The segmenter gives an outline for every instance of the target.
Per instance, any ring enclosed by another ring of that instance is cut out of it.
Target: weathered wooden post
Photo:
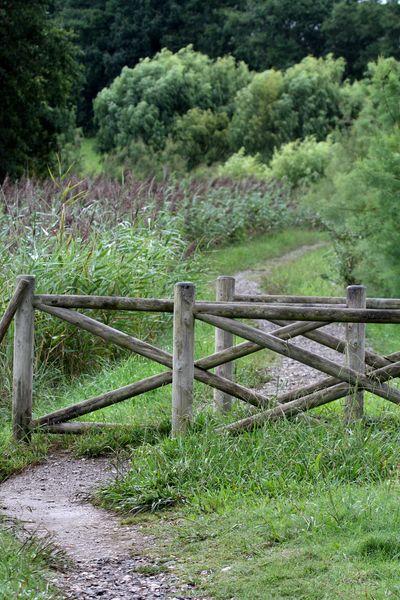
[[[235,277],[221,276],[217,278],[216,287],[216,302],[231,302],[234,300],[235,288]],[[226,331],[216,328],[215,331],[215,352],[218,352],[234,345],[234,335]],[[216,389],[214,391],[214,405],[216,410],[220,412],[227,412],[231,409],[232,401],[232,397],[228,394]],[[233,380],[234,374],[234,363],[230,362],[216,368],[216,374],[229,380]]]
[[[173,347],[173,369],[172,392],[172,436],[175,437],[186,432],[188,426],[192,420],[193,410],[194,355],[194,321],[193,308],[195,300],[195,285],[183,282],[175,284],[174,293]]]
[[[358,372],[365,374],[365,323],[346,323],[347,356],[348,366]],[[346,424],[350,424],[362,418],[364,413],[364,392],[354,387],[351,392],[346,398],[345,404],[344,419]],[[347,307],[352,308],[366,308],[366,290],[364,286],[360,285],[352,285],[347,287]]]
[[[15,314],[14,339],[13,378],[13,435],[16,440],[24,440],[29,441],[30,437],[30,426],[32,418],[32,397],[33,375],[34,345],[34,314],[33,299],[35,284],[35,278],[31,276],[22,275],[17,278],[17,285],[22,279],[28,282],[18,308]]]

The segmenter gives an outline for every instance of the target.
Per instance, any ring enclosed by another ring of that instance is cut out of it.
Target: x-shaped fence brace
[[[192,369],[177,385],[184,385],[194,379],[263,410],[239,421],[220,428],[221,431],[239,431],[250,429],[267,421],[292,416],[362,390],[366,390],[396,404],[400,404],[400,391],[386,384],[390,379],[400,376],[400,352],[385,357],[369,350],[365,351],[366,373],[335,362],[316,353],[297,346],[289,340],[301,335],[343,354],[347,351],[347,343],[332,334],[319,330],[330,322],[400,322],[400,310],[381,308],[365,309],[307,305],[290,306],[290,302],[279,305],[262,302],[194,302],[194,287],[189,284],[177,284],[174,302],[166,300],[117,298],[107,297],[33,295],[33,283],[20,278],[15,294],[0,324],[0,342],[13,315],[21,302],[20,312],[28,308],[42,311],[101,338],[107,343],[112,343],[167,367],[167,371],[47,414],[29,422],[30,429],[39,428],[49,431],[62,431],[60,425],[73,419],[174,382],[173,374]],[[318,382],[298,388],[273,397],[267,397],[211,370],[266,348],[317,370],[329,376]],[[177,356],[98,321],[71,308],[100,308],[120,310],[141,310],[174,312],[174,352]],[[194,331],[195,318],[247,341],[220,350],[194,362],[192,346],[186,362],[181,345],[192,343],[184,338],[188,331]],[[238,320],[238,318],[265,319],[277,325],[277,329],[268,333]],[[81,430],[93,424],[69,423],[68,431]],[[185,289],[193,294],[185,309]],[[191,407],[183,407],[189,411],[185,416],[189,418]],[[24,323],[22,313],[19,320]]]
[[[240,429],[253,426],[268,419],[291,415],[326,403],[344,396],[354,387],[369,391],[396,404],[400,404],[400,392],[384,384],[384,382],[400,374],[400,362],[395,362],[371,352],[367,354],[367,363],[374,365],[385,365],[364,375],[312,352],[298,347],[287,340],[302,335],[342,352],[346,351],[344,342],[329,334],[314,331],[327,324],[323,322],[296,322],[283,325],[269,334],[231,319],[199,313],[197,319],[239,336],[249,341],[203,358],[195,362],[194,375],[195,379],[236,397],[257,407],[267,407],[276,402],[278,406],[228,426],[227,430]],[[258,351],[266,348],[307,365],[331,376],[316,384],[304,387],[275,398],[268,398],[252,390],[209,372],[212,368]],[[172,354],[79,313],[66,309],[53,307],[37,302],[35,307],[115,344],[168,367],[172,368]],[[50,413],[33,422],[33,426],[52,425],[69,420],[172,382],[172,371],[168,371],[95,398],[89,399],[73,406]]]

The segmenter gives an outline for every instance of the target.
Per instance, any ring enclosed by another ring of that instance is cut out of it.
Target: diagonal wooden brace
[[[282,397],[277,397],[278,406],[220,428],[219,431],[234,432],[246,431],[262,425],[267,422],[276,420],[280,418],[287,418],[311,409],[331,402],[347,395],[351,387],[343,382],[328,389],[318,391],[283,404],[278,404],[282,401]],[[376,381],[382,382],[387,381],[392,378],[400,376],[400,361],[389,366],[375,370],[371,374]],[[391,399],[395,404],[399,404],[398,400]]]
[[[372,377],[361,374],[345,366],[339,365],[332,361],[309,351],[298,347],[291,343],[282,341],[270,334],[231,319],[222,317],[217,317],[206,314],[198,314],[197,318],[205,322],[229,331],[243,338],[254,342],[264,347],[316,369],[333,376],[340,381],[356,386],[360,387],[388,400],[396,402],[400,402],[400,391],[375,381]]]
[[[87,316],[68,309],[58,308],[36,302],[34,307],[59,318],[75,326],[85,330],[103,339],[107,342],[120,346],[165,366],[172,369],[172,354],[111,327],[103,324]],[[246,402],[258,407],[264,407],[269,404],[269,400],[259,393],[226,379],[209,372],[203,367],[201,361],[197,361],[194,371],[194,378],[201,382],[226,392]]]

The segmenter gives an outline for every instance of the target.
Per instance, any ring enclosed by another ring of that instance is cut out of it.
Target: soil
[[[0,508],[5,516],[19,521],[27,531],[39,536],[50,536],[55,546],[63,551],[68,559],[68,565],[64,572],[57,572],[51,581],[64,597],[77,600],[96,598],[107,600],[144,599],[185,599],[191,597],[189,586],[183,586],[170,571],[160,572],[146,557],[146,549],[156,546],[157,542],[141,529],[140,525],[123,526],[117,516],[92,504],[89,499],[94,490],[102,486],[109,480],[121,475],[119,466],[114,465],[111,458],[77,459],[66,453],[58,453],[48,457],[44,463],[27,469],[11,477],[0,486]],[[268,370],[269,380],[261,390],[267,395],[274,395],[278,392],[316,381],[322,375],[308,367],[286,358],[278,358]],[[317,246],[304,246],[299,249],[268,262],[263,270],[241,272],[236,275],[238,294],[260,294],[260,282],[275,266],[291,261]],[[305,348],[320,352],[325,356],[338,360],[342,357],[335,352],[301,337],[296,343]],[[265,321],[260,321],[260,327],[268,331],[277,327]],[[325,328],[338,335],[342,334],[340,324]]]

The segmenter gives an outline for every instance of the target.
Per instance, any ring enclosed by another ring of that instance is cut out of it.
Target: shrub
[[[291,139],[302,138],[309,136],[315,136],[317,140],[322,140],[340,123],[341,113],[341,82],[346,62],[341,58],[335,60],[331,54],[324,58],[307,57],[297,64],[291,67],[285,72],[282,92],[290,98],[296,121]]]
[[[284,78],[280,71],[271,70],[255,75],[249,85],[238,92],[236,99],[236,106],[230,128],[230,135],[233,149],[239,149],[243,147],[248,154],[260,154],[264,160],[269,159],[272,155],[274,148],[291,139],[295,124],[291,101],[289,97],[283,95]]]
[[[224,112],[216,113],[210,110],[202,110],[195,107],[176,120],[173,137],[175,142],[172,147],[173,153],[177,153],[182,159],[186,161],[188,168],[191,169],[201,164],[211,165],[213,163],[224,159],[229,154],[228,129],[229,122],[228,115]]]
[[[193,108],[227,111],[229,115],[232,111],[232,103],[237,90],[247,84],[251,77],[247,67],[244,63],[236,63],[232,57],[221,58],[214,61],[205,55],[195,51],[189,46],[174,54],[165,48],[153,58],[142,59],[134,68],[125,67],[111,85],[100,92],[94,103],[95,119],[99,128],[97,138],[101,151],[109,151],[127,147],[134,141],[142,140],[153,152],[164,149],[168,137],[174,129],[176,118],[183,115]]]
[[[218,167],[217,174],[221,177],[231,177],[234,179],[246,179],[252,177],[261,180],[269,180],[271,177],[271,173],[265,164],[261,162],[259,155],[254,156],[245,154],[245,149],[242,147],[239,151],[230,156],[226,162]]]
[[[274,152],[270,165],[272,175],[277,179],[285,179],[294,187],[304,184],[309,184],[321,178],[324,174],[333,152],[333,144],[331,140],[319,142],[313,137],[308,137],[303,141],[297,140],[286,144]]]

